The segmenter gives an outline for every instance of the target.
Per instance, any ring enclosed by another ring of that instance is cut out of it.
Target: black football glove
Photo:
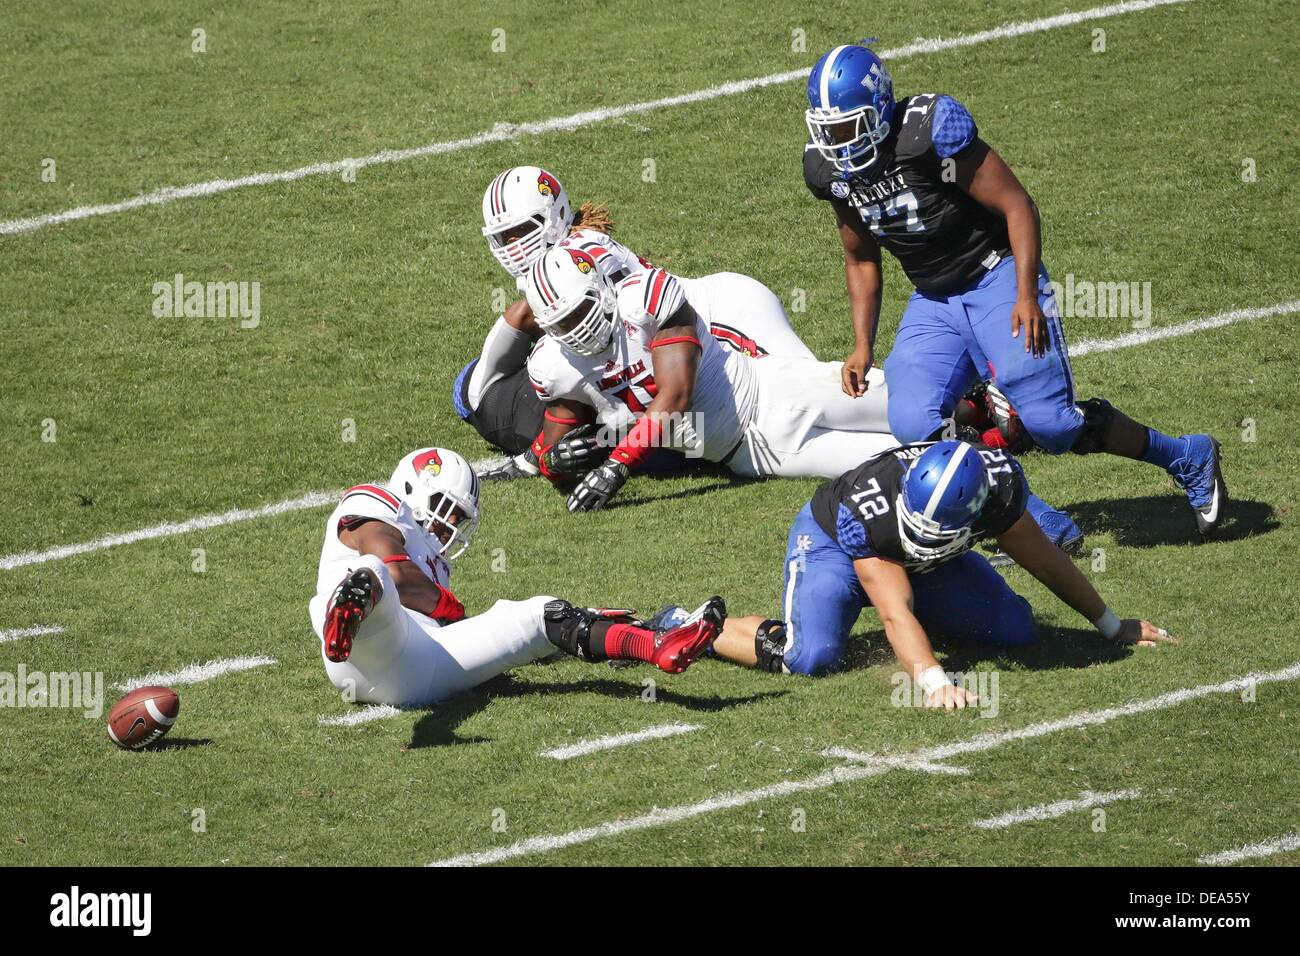
[[[612,498],[629,478],[631,472],[625,464],[608,458],[603,464],[588,473],[569,496],[567,504],[569,512],[599,510],[605,507]]]
[[[605,457],[608,451],[599,438],[600,426],[594,422],[572,429],[560,438],[543,456],[545,467],[550,474],[584,475],[596,467]]]

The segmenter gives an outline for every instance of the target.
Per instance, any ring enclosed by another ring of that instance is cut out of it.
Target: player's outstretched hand
[[[609,458],[601,465],[588,473],[569,496],[567,505],[569,512],[599,510],[605,507],[609,501],[629,478],[630,472],[627,465]]]
[[[927,696],[925,704],[926,708],[963,709],[969,705],[974,706],[978,701],[978,696],[962,687],[952,684],[947,684],[934,690]]]
[[[1160,643],[1178,644],[1177,639],[1168,634],[1165,629],[1157,627],[1145,620],[1131,619],[1121,620],[1121,629],[1114,639],[1121,644],[1141,646],[1154,646]]]
[[[866,393],[868,387],[867,374],[872,364],[872,355],[870,351],[855,349],[844,361],[842,371],[842,387],[844,392],[852,397],[860,397]]]
[[[1025,352],[1030,352],[1037,358],[1045,355],[1049,342],[1046,318],[1036,298],[1018,300],[1013,309],[1011,316],[1012,338],[1019,337],[1022,330],[1024,331]]]

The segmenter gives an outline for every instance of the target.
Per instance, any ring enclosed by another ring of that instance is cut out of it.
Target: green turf
[[[0,629],[59,623],[64,634],[0,644],[0,670],[102,670],[109,682],[216,658],[267,653],[279,664],[186,688],[171,748],[132,755],[109,745],[101,723],[68,711],[8,710],[0,750],[0,863],[419,863],[824,772],[823,747],[906,751],[1296,663],[1294,570],[1300,562],[1300,464],[1292,418],[1300,352],[1285,316],[1076,361],[1078,386],[1167,431],[1210,430],[1223,441],[1236,514],[1219,541],[1199,546],[1174,485],[1152,468],[1103,458],[1029,459],[1035,490],[1075,514],[1106,562],[1092,577],[1117,611],[1148,616],[1183,639],[1179,647],[1129,653],[1104,647],[1022,571],[1008,578],[1036,604],[1045,642],[1021,654],[944,646],[950,665],[999,673],[1002,702],[996,719],[891,707],[892,662],[874,614],[863,615],[846,672],[819,681],[766,676],[708,661],[677,677],[561,661],[523,668],[447,705],[356,728],[320,728],[315,718],[348,709],[329,689],[307,621],[325,508],[0,572]],[[2,237],[1,556],[379,478],[409,448],[436,441],[477,459],[490,451],[450,410],[450,383],[491,322],[493,290],[508,284],[478,235],[480,190],[502,166],[540,161],[561,176],[572,196],[609,201],[629,245],[683,275],[738,269],[809,303],[794,324],[819,355],[839,358],[851,342],[830,212],[807,197],[800,174],[802,84],[794,83],[575,130],[361,171],[355,183],[317,177]],[[885,47],[1063,11],[1062,2],[908,4],[869,24],[852,5],[646,8],[433,8],[415,3],[234,4],[210,11],[137,1],[77,5],[55,19],[30,6],[8,10],[0,44],[6,135],[0,138],[0,219],[33,215],[175,185],[448,140],[511,123],[661,96],[807,65],[829,44],[875,34]],[[1033,193],[1045,217],[1045,260],[1055,276],[1152,283],[1157,326],[1298,297],[1297,29],[1287,3],[1190,3],[894,63],[896,89],[957,94]],[[1295,832],[1299,686],[1262,686],[1253,705],[1226,695],[953,760],[967,777],[901,772],[526,858],[557,863],[1192,863],[1198,855]],[[456,590],[470,609],[539,593],[646,608],[723,593],[734,613],[776,614],[786,527],[815,481],[744,483],[704,476],[629,484],[620,508],[576,519],[538,482],[487,486],[480,539],[457,567]],[[152,286],[175,275],[262,282],[262,323],[152,317]],[[1105,834],[1084,813],[996,832],[971,830],[970,820],[1093,791],[1135,787],[1147,796],[1110,807]],[[698,733],[557,764],[536,755],[546,747],[676,720],[704,725]],[[879,354],[886,355],[909,288],[890,260]],[[1126,319],[1068,319],[1074,340],[1125,333]],[[208,30],[208,54],[189,53],[193,26]],[[507,29],[507,55],[489,52],[495,26]],[[58,182],[40,182],[42,158],[57,158]],[[789,50],[793,27],[807,31],[808,53]],[[1107,30],[1107,52],[1090,52],[1094,26]],[[193,548],[206,549],[207,571],[191,572]],[[207,833],[191,831],[193,809],[206,810]],[[657,182],[641,180],[643,159],[656,160]],[[804,833],[789,829],[795,807],[808,816]],[[44,419],[56,421],[57,442],[41,441]],[[658,702],[640,699],[653,675]]]

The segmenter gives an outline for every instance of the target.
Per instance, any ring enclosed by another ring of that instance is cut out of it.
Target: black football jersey
[[[903,479],[912,462],[934,443],[909,444],[877,455],[857,467],[823,484],[812,497],[812,515],[819,525],[851,558],[878,557],[903,564],[910,573],[923,573],[965,552],[934,560],[918,560],[903,549],[897,511]],[[1025,511],[1029,490],[1020,464],[1006,452],[977,444],[992,491],[973,529],[966,551],[983,539],[1000,536],[1014,524]]]
[[[973,199],[956,184],[954,163],[944,161],[968,150],[988,151],[966,109],[953,98],[937,94],[918,94],[896,102],[890,134],[879,147],[879,156],[870,168],[855,174],[841,173],[809,143],[804,149],[804,173],[807,186],[815,197],[837,204],[845,218],[860,217],[880,244],[897,258],[909,279],[920,292],[948,296],[968,289],[1011,250],[1005,220]]]

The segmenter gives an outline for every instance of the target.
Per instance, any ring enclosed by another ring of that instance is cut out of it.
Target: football
[[[147,747],[163,737],[174,723],[179,711],[179,697],[172,689],[160,686],[147,686],[132,691],[119,700],[110,711],[107,724],[107,731],[111,740],[122,748],[135,750]]]

